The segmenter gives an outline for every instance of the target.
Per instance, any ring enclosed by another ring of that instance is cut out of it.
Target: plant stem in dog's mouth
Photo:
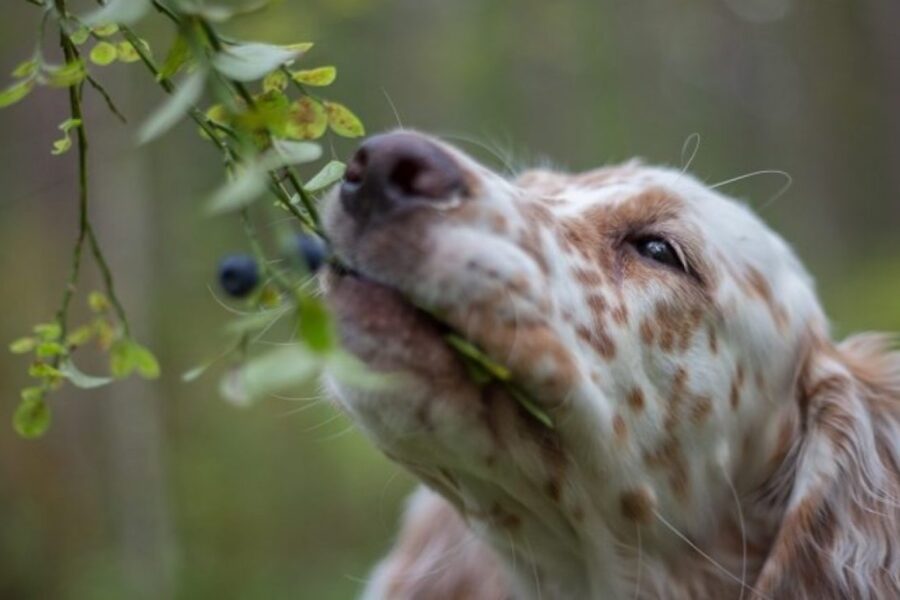
[[[494,360],[447,324],[435,311],[407,299],[419,310],[438,323],[446,332],[443,337],[445,341],[456,353],[462,361],[472,381],[480,387],[492,383],[500,384],[514,400],[530,415],[544,426],[553,429],[554,423],[546,411],[542,408],[519,386],[513,381],[511,370]],[[340,274],[358,277],[365,277],[343,263],[333,254],[328,261],[332,269]]]

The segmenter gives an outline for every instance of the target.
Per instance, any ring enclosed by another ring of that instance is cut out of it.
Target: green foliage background
[[[827,308],[841,334],[864,328],[900,330],[900,113],[900,42],[890,27],[900,19],[895,3],[873,0],[814,3],[797,0],[620,1],[382,0],[291,0],[228,26],[237,37],[278,42],[315,41],[315,64],[336,64],[340,75],[333,88],[375,132],[401,124],[440,133],[500,170],[548,161],[578,170],[638,155],[657,163],[684,164],[683,143],[695,131],[701,144],[690,169],[711,183],[759,170],[779,168],[793,175],[793,186],[772,202],[784,180],[774,174],[750,178],[723,189],[748,200],[791,241],[816,276]],[[137,339],[154,350],[164,370],[158,381],[130,381],[98,390],[66,390],[53,397],[54,428],[37,444],[18,439],[7,425],[0,428],[0,598],[349,598],[393,535],[401,502],[413,482],[377,454],[327,403],[271,399],[242,410],[220,400],[215,376],[184,384],[179,374],[223,349],[222,325],[231,317],[212,298],[214,264],[222,253],[247,248],[239,221],[205,215],[202,202],[221,181],[221,159],[187,121],[149,146],[135,148],[136,128],[163,96],[148,74],[126,65],[106,67],[103,79],[130,122],[122,127],[90,93],[85,112],[92,125],[93,215]],[[67,110],[65,94],[43,89],[0,114],[0,274],[0,341],[11,341],[54,313],[66,274],[76,218],[75,169],[71,156],[48,155]],[[12,2],[0,22],[0,70],[11,71],[32,47],[38,11],[24,2]],[[0,420],[7,423],[27,379],[20,359],[0,353]],[[171,36],[170,26],[150,18],[136,28],[161,55]],[[336,157],[346,157],[354,142],[330,139]],[[99,286],[98,274],[87,268],[83,291]],[[76,300],[75,317],[89,318],[88,308]],[[102,356],[81,365],[98,373]],[[321,397],[313,387],[303,397]]]

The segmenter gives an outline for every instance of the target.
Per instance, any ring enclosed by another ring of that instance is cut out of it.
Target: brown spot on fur
[[[587,296],[587,302],[588,306],[595,320],[600,320],[607,308],[607,304],[603,295],[594,293]]]
[[[652,520],[655,503],[652,493],[647,487],[642,487],[637,489],[623,492],[620,496],[620,507],[622,515],[630,521],[640,524],[649,524]]]
[[[645,346],[651,346],[654,341],[654,332],[653,327],[649,320],[643,319],[640,325],[640,334],[642,342]]]
[[[708,418],[712,411],[712,402],[710,398],[705,396],[696,397],[696,400],[692,408],[691,415],[691,420],[695,425],[699,425],[705,422]]]
[[[617,323],[621,325],[625,325],[628,320],[628,312],[627,308],[625,304],[619,304],[613,309],[611,313],[613,320]]]
[[[782,328],[786,327],[788,322],[788,316],[786,311],[783,306],[776,302],[770,285],[768,281],[761,272],[754,267],[749,267],[745,276],[746,284],[748,291],[762,300],[766,305],[777,327]]]
[[[628,433],[627,425],[621,415],[616,415],[613,420],[613,430],[617,443],[622,444],[627,440]]]
[[[578,268],[574,270],[574,275],[577,281],[582,284],[589,287],[599,287],[603,282],[602,275],[599,270],[595,269]]]
[[[638,413],[643,411],[645,404],[645,399],[643,391],[639,388],[635,387],[627,394],[627,401],[632,410]]]
[[[728,401],[733,410],[737,410],[738,406],[741,402],[741,380],[736,373],[734,377],[731,381],[731,390],[728,394]]]
[[[667,302],[659,302],[654,311],[655,324],[661,333],[659,343],[660,349],[666,352],[670,352],[677,346],[681,352],[686,351],[693,336],[699,326],[703,316],[703,310],[697,306],[686,312],[680,307]]]
[[[545,492],[555,503],[559,503],[561,496],[561,490],[560,486],[559,481],[555,479],[550,479],[552,480],[547,481],[544,487]]]
[[[549,273],[549,267],[543,249],[543,245],[541,239],[540,227],[538,223],[532,220],[528,222],[521,236],[520,243],[522,249],[534,259],[542,273],[546,274]]]
[[[505,216],[498,213],[491,215],[490,222],[491,226],[494,231],[499,234],[504,234],[508,232],[509,226],[508,222]]]
[[[584,326],[579,326],[576,330],[577,335],[584,341],[588,343],[602,358],[609,360],[613,358],[615,354],[615,346],[613,341],[607,334],[602,331],[593,331]]]
[[[517,515],[507,510],[496,502],[492,507],[488,514],[488,518],[493,526],[512,531],[521,527],[522,519]]]
[[[718,353],[718,339],[716,331],[714,327],[710,325],[707,330],[708,342],[710,352],[714,355]]]
[[[688,473],[685,459],[678,440],[673,436],[669,436],[663,443],[654,450],[644,452],[644,461],[648,466],[663,469],[668,472],[670,485],[676,497],[682,499],[686,498],[688,489]]]

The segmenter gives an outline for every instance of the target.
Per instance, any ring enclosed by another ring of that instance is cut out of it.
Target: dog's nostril
[[[389,179],[389,184],[395,187],[397,191],[410,196],[435,196],[436,191],[429,183],[428,171],[428,167],[420,159],[407,157],[400,159],[390,172]]]
[[[364,177],[366,166],[368,162],[368,154],[364,147],[357,150],[349,162],[346,169],[344,176],[345,181],[356,184],[362,183]]]

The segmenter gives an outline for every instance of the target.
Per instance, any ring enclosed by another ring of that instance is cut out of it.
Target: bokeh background
[[[888,0],[553,0],[291,0],[228,27],[235,36],[279,42],[316,41],[305,65],[337,64],[340,77],[330,93],[354,108],[373,132],[401,125],[438,132],[500,170],[545,163],[576,170],[635,156],[682,167],[700,141],[690,169],[713,184],[765,169],[789,172],[793,185],[779,196],[785,176],[764,173],[722,187],[751,204],[792,242],[815,275],[838,334],[866,328],[900,330],[900,3]],[[223,177],[218,157],[187,123],[149,146],[135,147],[135,126],[163,96],[139,65],[110,67],[99,73],[131,121],[127,127],[115,122],[94,94],[87,93],[95,219],[139,339],[155,349],[165,371],[157,382],[131,381],[92,392],[67,391],[54,397],[55,423],[38,443],[19,440],[8,425],[20,388],[27,384],[26,360],[0,352],[0,599],[200,598],[353,598],[376,558],[387,548],[412,480],[377,454],[326,401],[274,399],[241,410],[219,399],[215,374],[185,385],[178,375],[222,349],[227,315],[209,293],[218,256],[247,245],[235,221],[205,217],[200,203]],[[59,303],[75,231],[74,154],[51,158],[48,150],[66,113],[65,94],[43,88],[22,103],[0,112],[0,339],[5,344],[52,315]],[[30,53],[37,30],[37,9],[24,2],[4,2],[0,30],[0,67],[5,73]],[[166,22],[153,15],[137,27],[161,56],[172,34]],[[336,141],[330,151],[345,157],[353,144]],[[88,269],[82,291],[94,288],[97,274]],[[85,370],[103,368],[87,356]]]

